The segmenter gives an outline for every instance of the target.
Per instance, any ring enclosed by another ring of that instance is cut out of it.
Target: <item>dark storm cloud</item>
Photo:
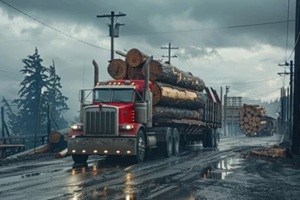
[[[120,33],[125,39],[132,40],[142,39],[154,46],[159,46],[163,44],[167,41],[173,41],[178,43],[182,46],[181,42],[177,42],[183,39],[186,45],[190,45],[196,42],[192,39],[197,35],[203,36],[197,42],[199,45],[212,47],[223,47],[234,46],[238,47],[246,45],[250,47],[259,43],[265,43],[276,46],[285,47],[285,39],[286,23],[247,27],[243,27],[232,29],[227,29],[226,27],[270,22],[277,21],[282,21],[287,19],[287,4],[288,0],[262,0],[242,1],[238,0],[218,1],[207,0],[173,1],[111,0],[91,0],[87,1],[79,0],[53,0],[49,1],[29,0],[24,1],[14,0],[7,0],[7,2],[13,5],[21,10],[42,21],[52,24],[56,22],[67,23],[73,23],[79,25],[89,25],[101,28],[108,35],[108,18],[96,18],[96,15],[110,14],[111,11],[127,13],[127,17],[121,17],[117,20],[126,25],[121,27]],[[176,27],[176,20],[194,21],[199,26]],[[294,20],[294,4],[295,0],[290,0],[290,18]],[[17,14],[15,11],[2,4],[1,6],[10,13]],[[294,28],[292,23],[290,23],[290,33],[292,33]],[[152,22],[154,18],[159,20]],[[212,29],[211,31],[201,29]],[[225,29],[214,29],[215,28],[225,28]]]
[[[0,93],[11,93],[8,89],[12,83],[1,79],[7,67],[17,74],[22,67],[21,59],[33,53],[37,46],[46,66],[51,65],[54,59],[59,74],[63,81],[63,93],[70,98],[69,102],[73,109],[78,108],[77,101],[78,89],[91,87],[93,83],[92,78],[92,66],[91,62],[94,58],[100,66],[100,78],[105,80],[110,78],[106,69],[110,55],[110,42],[108,26],[109,18],[97,18],[96,15],[110,14],[111,11],[127,13],[126,17],[120,17],[117,22],[126,24],[120,27],[120,37],[115,39],[115,50],[138,48],[148,54],[153,54],[156,59],[161,59],[161,55],[167,55],[167,51],[159,48],[169,43],[180,48],[171,52],[179,57],[173,60],[175,65],[203,78],[207,84],[217,87],[221,85],[252,80],[260,80],[278,75],[277,62],[281,62],[286,48],[286,23],[268,24],[260,26],[246,26],[253,24],[281,21],[287,20],[287,8],[288,0],[254,0],[248,1],[236,0],[87,0],[3,0],[21,11],[46,24],[42,25],[19,12],[0,2],[0,13],[2,17],[0,29],[0,56],[3,61],[0,65],[1,81]],[[274,90],[264,83],[265,88],[248,85],[233,85],[232,91],[260,90],[264,91]],[[294,40],[294,22],[289,22],[288,54],[292,51]],[[290,19],[294,19],[295,0],[290,0]],[[18,85],[22,77],[12,79],[15,83],[14,96],[17,96]],[[89,45],[62,34],[65,33],[93,45]],[[47,25],[54,27],[62,33],[50,29]],[[94,44],[104,48],[95,48]]]

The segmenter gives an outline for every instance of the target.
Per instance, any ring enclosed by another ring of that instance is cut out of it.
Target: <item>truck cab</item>
[[[81,111],[82,126],[72,126],[69,135],[71,138],[69,139],[68,148],[70,154],[72,155],[75,162],[85,162],[88,156],[93,154],[102,155],[137,155],[137,134],[143,135],[142,141],[140,141],[140,146],[145,146],[145,131],[143,126],[146,122],[147,116],[147,104],[143,96],[144,86],[144,80],[111,80],[113,81],[101,82],[97,83],[97,84],[92,91],[92,103],[88,105],[84,102],[80,102],[83,104]],[[149,87],[151,90],[151,82]],[[84,97],[80,97],[80,99],[84,99]],[[84,94],[82,91],[80,94]]]

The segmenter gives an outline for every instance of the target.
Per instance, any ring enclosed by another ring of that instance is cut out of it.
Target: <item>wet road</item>
[[[6,161],[0,161],[0,199],[68,199],[72,200],[83,199],[201,199],[230,199],[234,193],[236,197],[243,195],[243,200],[248,198],[241,188],[247,187],[246,182],[235,183],[240,187],[230,189],[225,181],[242,181],[238,178],[243,176],[246,172],[241,172],[247,165],[244,155],[251,150],[261,147],[265,147],[279,144],[281,138],[280,134],[269,137],[253,138],[244,137],[228,138],[222,138],[218,149],[203,149],[201,144],[192,145],[188,150],[175,157],[167,158],[156,157],[150,158],[145,163],[139,164],[135,164],[130,161],[124,159],[120,161],[106,161],[104,157],[96,156],[90,157],[88,161],[88,165],[83,167],[72,168],[73,163],[71,157],[67,157],[62,159],[55,159],[53,154],[46,154],[33,157],[29,159]],[[256,176],[257,180],[262,179],[263,174]],[[249,191],[249,199],[251,199],[252,192]],[[295,183],[295,187],[299,187],[300,183]],[[259,162],[260,168],[265,165]],[[258,170],[248,166],[256,172]],[[235,192],[241,190],[241,194]],[[255,182],[256,179],[251,176]]]

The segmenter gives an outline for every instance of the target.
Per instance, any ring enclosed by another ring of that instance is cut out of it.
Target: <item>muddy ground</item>
[[[294,157],[273,158],[269,156],[265,156],[250,154],[251,152],[272,147],[279,144],[283,138],[279,135],[269,137],[253,138],[242,137],[228,138],[222,138],[218,149],[204,149],[201,144],[195,144],[178,156],[169,158],[151,157],[145,163],[135,164],[130,160],[123,158],[116,160],[108,160],[100,156],[91,156],[86,166],[78,166],[74,167],[71,157],[56,159],[52,153],[4,160],[0,161],[0,199],[68,199],[72,200],[89,199],[169,199],[178,200],[223,199],[262,199],[279,199],[300,199],[300,158]]]

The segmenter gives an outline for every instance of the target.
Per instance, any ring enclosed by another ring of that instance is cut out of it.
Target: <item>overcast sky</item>
[[[100,79],[104,80],[112,78],[107,73],[111,44],[108,34],[109,30],[107,25],[111,21],[107,18],[96,18],[97,15],[109,14],[113,11],[125,13],[126,17],[120,17],[117,22],[126,24],[120,27],[120,37],[115,39],[115,50],[128,50],[132,48],[137,48],[157,59],[162,59],[162,55],[167,55],[167,50],[160,48],[170,43],[179,50],[172,50],[172,55],[178,55],[171,60],[172,64],[179,68],[203,79],[207,85],[213,87],[219,91],[221,87],[230,86],[229,96],[238,96],[265,101],[276,100],[280,95],[280,87],[287,86],[289,77],[280,77],[277,73],[282,72],[286,69],[277,65],[293,59],[295,16],[295,0],[253,0],[249,1],[233,0],[117,0],[0,0],[0,95],[10,100],[18,98],[19,84],[24,78],[19,72],[23,66],[22,59],[33,54],[36,46],[43,60],[43,66],[50,66],[54,60],[57,72],[61,78],[62,90],[63,94],[69,98],[67,103],[71,109],[66,115],[67,119],[73,120],[79,109],[78,94],[79,89],[93,87],[93,72],[92,59],[96,61],[100,67]],[[114,58],[123,58],[116,54]],[[286,24],[287,19],[292,20]]]

